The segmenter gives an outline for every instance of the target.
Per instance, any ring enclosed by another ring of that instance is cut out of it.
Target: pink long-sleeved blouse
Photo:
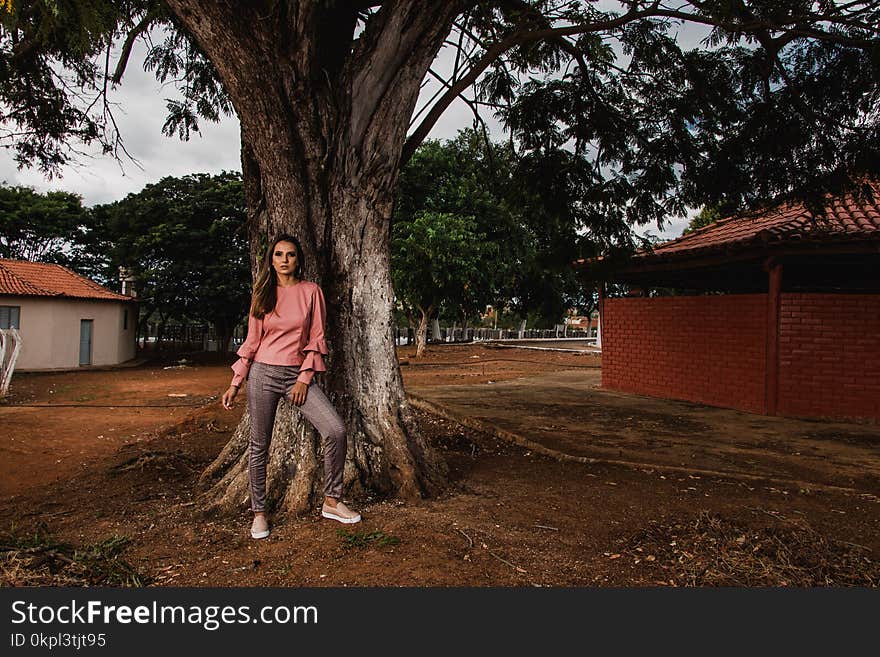
[[[295,285],[287,287],[277,286],[277,300],[275,310],[259,319],[249,314],[247,337],[236,353],[241,357],[232,367],[234,374],[231,385],[239,386],[247,377],[252,361],[275,365],[300,365],[300,372],[296,380],[310,384],[315,371],[327,371],[323,356],[329,354],[324,337],[326,310],[322,290],[315,282],[301,281]]]

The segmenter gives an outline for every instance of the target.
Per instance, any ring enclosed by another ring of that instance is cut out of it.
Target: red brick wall
[[[602,381],[604,387],[633,393],[691,401],[760,413],[764,413],[767,303],[765,294],[605,299],[602,320]]]
[[[603,346],[602,382],[605,387],[626,392],[698,402],[759,413],[765,412],[765,375],[767,303],[766,294],[748,295],[605,299],[602,330]],[[880,295],[783,293],[780,301],[778,415],[839,418],[880,418]]]
[[[784,293],[781,299],[779,345],[780,366],[778,411],[780,415],[880,418],[880,295],[830,294],[802,294]]]

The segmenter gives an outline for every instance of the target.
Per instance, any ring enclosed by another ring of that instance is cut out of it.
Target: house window
[[[20,306],[0,306],[0,329],[8,329],[12,328],[16,329],[20,328],[19,324],[20,320]]]
[[[127,330],[128,328],[128,311],[129,310],[125,309],[123,315],[123,330]]]

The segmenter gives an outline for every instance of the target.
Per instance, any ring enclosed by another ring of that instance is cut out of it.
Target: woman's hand
[[[237,386],[230,385],[228,389],[224,392],[221,398],[221,402],[223,407],[228,410],[232,408],[234,400],[239,390]]]
[[[292,403],[298,406],[302,405],[305,401],[307,396],[308,384],[300,381],[297,381],[293,387],[290,397]]]

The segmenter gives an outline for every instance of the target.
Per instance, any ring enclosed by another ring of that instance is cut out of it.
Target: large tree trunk
[[[321,284],[327,303],[328,374],[317,375],[313,385],[321,385],[339,411],[349,431],[348,454],[344,477],[346,489],[352,495],[367,490],[382,494],[396,493],[409,498],[434,493],[442,486],[446,469],[420,437],[404,393],[393,338],[393,313],[386,224],[390,203],[382,210],[364,205],[365,194],[340,183],[327,194],[332,200],[330,208],[301,204],[278,210],[276,218],[287,216],[277,227],[302,236],[305,218],[299,214],[310,209],[318,215],[332,213],[334,241],[313,249],[303,240],[307,278]],[[320,437],[285,399],[279,405],[268,461],[267,508],[300,514],[318,502],[323,484],[323,463],[320,457]],[[232,511],[246,507],[248,499],[247,445],[250,419],[245,417],[227,446],[200,478],[207,508]],[[273,176],[263,165],[260,176],[283,180],[289,173]]]
[[[275,14],[241,3],[169,0],[169,5],[189,29],[218,70],[241,121],[243,174],[250,216],[251,256],[254,270],[265,248],[264,242],[282,230],[299,236],[304,252],[304,276],[322,286],[327,304],[328,372],[315,377],[341,415],[349,431],[344,481],[349,495],[365,491],[414,498],[438,492],[445,480],[445,464],[425,444],[404,394],[393,337],[393,297],[390,272],[390,223],[393,197],[408,123],[424,76],[450,26],[457,3],[424,3],[408,0],[384,2],[374,28],[363,33],[353,49],[343,19],[349,3],[278,3]],[[281,400],[268,456],[267,509],[277,512],[303,513],[319,501],[323,484],[320,437],[289,401]],[[248,508],[247,448],[250,421],[247,413],[231,439],[200,479],[203,509],[235,512]],[[290,32],[279,39],[278,28]],[[348,26],[354,30],[354,13]]]

